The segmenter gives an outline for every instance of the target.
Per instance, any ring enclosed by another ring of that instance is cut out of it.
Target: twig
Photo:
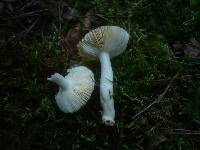
[[[110,23],[114,23],[109,19],[100,14],[96,14],[96,16],[104,20],[109,22]]]
[[[27,34],[32,30],[38,21],[37,19],[32,25],[31,24],[29,28],[24,30],[24,31],[21,32],[16,35],[13,36],[8,39],[6,43],[4,43],[4,45],[2,47],[10,42],[11,42],[18,39],[18,40],[25,36]]]
[[[193,133],[194,132],[188,133],[189,132],[184,133],[183,131],[183,133],[179,132],[180,133],[176,132],[172,132],[167,134],[181,135],[200,135],[200,132],[195,132]]]
[[[27,8],[31,6],[32,6],[36,5],[40,2],[38,1],[33,0],[27,3],[21,8],[20,7],[19,11],[22,11]]]
[[[195,74],[191,75],[189,74],[185,74],[187,75],[182,75],[178,78],[176,79],[187,80],[188,78],[197,77],[195,78],[200,78],[200,74]],[[152,80],[148,82],[159,82],[168,81],[172,79],[173,78],[163,78],[165,79]]]
[[[12,38],[20,38],[24,36],[24,35],[29,33],[33,28],[37,22],[39,20],[36,20],[30,27],[22,32],[19,33],[15,36],[14,36],[7,41],[10,41],[14,39]]]
[[[177,77],[179,75],[179,71],[171,80],[168,85],[165,89],[162,94],[157,97],[153,102],[141,111],[134,116],[132,117],[133,121],[137,119],[139,116],[145,112],[154,105],[160,103],[160,102],[164,97],[168,91],[171,86],[173,82]],[[134,123],[133,122],[127,127],[130,128],[132,127]]]
[[[25,17],[38,16],[39,16],[39,13],[45,12],[49,10],[45,9],[40,9],[42,10],[37,10],[29,12],[24,13],[17,16],[14,16],[13,19],[17,19]]]
[[[169,129],[169,131],[168,130],[166,130],[167,132],[165,134],[180,134],[180,135],[200,135],[200,131],[192,131],[192,130],[186,130],[186,129]],[[168,132],[168,133],[167,133]]]

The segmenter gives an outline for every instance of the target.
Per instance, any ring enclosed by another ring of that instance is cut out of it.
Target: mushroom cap
[[[119,55],[120,54],[126,49],[128,42],[129,38],[129,34],[122,28],[117,26],[101,26],[91,31],[85,35],[83,39],[79,42],[77,46],[79,50],[80,55],[88,59],[97,59],[98,56],[100,52],[108,52],[111,58],[112,58]]]
[[[95,80],[94,79],[94,75],[92,71],[86,67],[82,66],[78,66],[80,67],[75,67],[71,69],[68,69],[68,75],[65,76],[65,78],[69,84],[67,88],[66,89],[60,88],[58,93],[55,97],[58,106],[63,112],[68,113],[72,113],[79,110],[79,109],[85,105],[90,98],[92,93],[94,89]]]

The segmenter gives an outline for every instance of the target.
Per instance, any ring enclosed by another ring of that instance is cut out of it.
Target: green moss
[[[54,72],[65,74],[69,64],[70,59],[61,46],[62,33],[73,27],[69,21],[66,25],[61,16],[57,20],[53,20],[51,32],[45,34],[38,32],[33,33],[25,39],[21,39],[15,46],[2,49],[0,57],[2,61],[0,73],[1,101],[0,100],[1,141],[0,146],[6,149],[86,149],[140,149],[144,148],[167,149],[197,149],[199,142],[199,137],[185,133],[170,133],[171,129],[199,130],[200,111],[199,94],[199,66],[192,65],[184,58],[173,61],[169,59],[171,52],[168,42],[178,41],[181,40],[186,41],[192,37],[197,38],[199,34],[199,11],[198,7],[199,2],[194,0],[189,1],[171,0],[166,0],[162,1],[156,0],[152,2],[146,0],[142,1],[136,0],[130,2],[121,0],[105,1],[96,0],[92,1],[69,1],[69,4],[79,11],[81,21],[83,15],[89,10],[93,10],[94,14],[92,24],[92,28],[100,25],[117,25],[126,29],[130,34],[130,38],[127,50],[122,54],[112,60],[112,64],[114,72],[114,95],[116,111],[116,127],[104,127],[101,123],[101,119],[99,99],[99,80],[100,70],[97,65],[92,67],[96,77],[96,88],[89,103],[79,111],[73,114],[64,114],[57,107],[54,98],[54,96],[58,90],[57,86],[47,82],[46,78]],[[173,77],[179,71],[179,75],[170,88],[160,104],[155,105],[140,115],[136,120],[132,117],[144,109],[156,99],[165,89]],[[151,137],[155,137],[160,135],[165,136],[168,140],[158,145],[154,143],[150,142]],[[129,129],[130,123],[134,125]]]

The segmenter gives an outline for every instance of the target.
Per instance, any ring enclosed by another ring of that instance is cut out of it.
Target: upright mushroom
[[[56,101],[57,104],[61,111],[65,112],[66,113],[72,113],[79,110],[81,107],[85,105],[90,98],[92,93],[94,89],[94,82],[95,84],[94,76],[93,72],[86,67],[82,66],[78,66],[80,67],[76,67],[67,70],[68,74],[68,75],[64,77],[58,73],[53,74],[50,78],[47,78],[47,80],[54,82],[60,86],[59,91],[55,97]]]
[[[91,31],[85,35],[83,39],[79,42],[77,46],[81,55],[85,58],[90,59],[97,59],[99,58],[101,65],[101,69],[100,90],[100,100],[103,111],[102,114],[102,120],[106,125],[113,126],[115,123],[115,113],[113,97],[113,73],[110,58],[112,58],[119,55],[120,54],[126,49],[129,38],[129,34],[123,29],[119,27],[115,26],[101,26]]]

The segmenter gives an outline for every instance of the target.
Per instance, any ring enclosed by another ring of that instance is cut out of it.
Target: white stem
[[[58,73],[53,74],[55,75],[51,75],[51,77],[46,80],[48,80],[53,82],[59,85],[61,88],[66,89],[68,88],[68,83],[66,79],[61,75]]]
[[[100,100],[103,111],[102,114],[102,120],[106,125],[110,125],[111,126],[115,124],[114,118],[115,118],[114,100],[113,99],[113,73],[110,58],[109,54],[106,52],[102,52],[99,54],[99,58],[101,63],[101,71],[100,88]]]

